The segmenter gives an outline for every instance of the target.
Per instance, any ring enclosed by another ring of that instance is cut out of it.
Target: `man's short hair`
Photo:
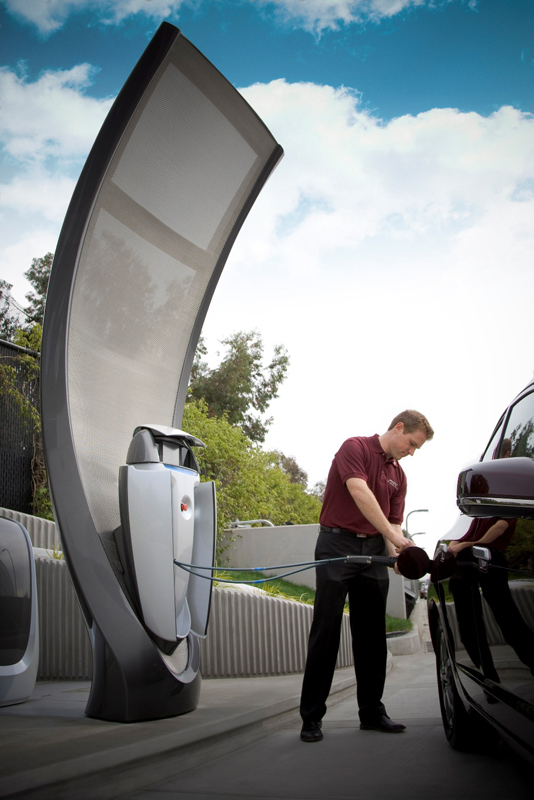
[[[510,457],[512,449],[512,442],[510,438],[505,438],[502,442],[499,458],[503,458]]]
[[[414,410],[405,410],[396,416],[392,421],[388,429],[391,430],[400,422],[402,422],[406,433],[411,433],[420,430],[424,432],[427,440],[431,440],[433,438],[434,432],[426,417],[421,413]]]

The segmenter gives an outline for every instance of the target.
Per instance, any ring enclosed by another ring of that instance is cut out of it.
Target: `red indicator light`
[[[182,503],[181,506],[181,511],[187,511],[188,505],[184,503]]]

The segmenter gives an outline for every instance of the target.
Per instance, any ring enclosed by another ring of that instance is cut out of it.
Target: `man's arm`
[[[376,529],[380,533],[385,537],[389,552],[393,555],[397,554],[396,552],[392,553],[389,547],[389,543],[395,548],[400,551],[409,546],[413,545],[412,541],[404,537],[399,525],[394,525],[388,521],[380,507],[376,498],[364,480],[359,478],[349,478],[346,482],[347,488],[353,499],[360,511],[366,518]]]
[[[397,557],[399,555],[398,550],[390,540],[384,536],[383,538],[385,542],[387,551],[389,556],[393,557]],[[400,525],[393,525],[394,529],[396,529],[400,536],[404,536],[402,529]],[[399,575],[401,574],[396,562],[393,568],[395,573]]]
[[[509,523],[505,520],[498,520],[495,524],[491,526],[487,532],[477,541],[466,541],[462,542],[458,541],[454,541],[449,544],[448,548],[452,553],[456,555],[464,549],[475,546],[484,545],[488,545],[504,533],[508,527]]]
[[[398,551],[394,544],[386,537],[384,535],[384,539],[386,544],[387,551],[389,556],[395,557],[398,555]],[[400,525],[391,525],[397,531],[398,535],[404,538],[404,534]]]

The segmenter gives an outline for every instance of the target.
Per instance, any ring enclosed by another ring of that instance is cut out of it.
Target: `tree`
[[[214,480],[217,489],[218,551],[219,564],[229,542],[223,533],[234,519],[268,519],[275,524],[293,523],[302,524],[318,522],[321,505],[317,498],[307,493],[304,486],[299,483],[292,483],[289,476],[277,464],[278,457],[276,453],[266,452],[248,438],[239,427],[231,425],[226,415],[219,417],[211,415],[205,400],[187,402],[181,427],[201,439],[206,445],[206,449],[195,449],[201,472],[201,480]]]
[[[293,456],[287,456],[280,451],[276,450],[272,452],[275,457],[277,466],[289,476],[290,482],[302,484],[307,489],[308,479],[308,475],[298,464],[296,460]]]
[[[24,330],[20,328],[14,332],[13,342],[31,352],[19,352],[8,359],[0,363],[0,393],[14,403],[21,420],[28,426],[32,440],[32,459],[31,466],[32,488],[32,514],[53,520],[52,509],[44,460],[41,419],[39,409],[39,373],[40,367],[38,354],[41,348],[42,327],[35,323],[31,328]]]
[[[514,569],[532,571],[534,567],[534,520],[518,519],[515,531],[513,538],[506,551],[506,556],[510,567]]]
[[[192,400],[203,399],[206,403],[210,414],[219,418],[225,415],[228,422],[232,425],[238,425],[253,442],[264,442],[268,427],[272,424],[273,418],[261,419],[257,414],[264,414],[272,400],[278,396],[278,389],[286,376],[289,360],[286,348],[282,345],[275,346],[272,359],[267,366],[263,365],[263,344],[261,336],[258,331],[237,333],[220,341],[228,350],[218,367],[211,370],[202,358],[207,352],[204,340],[200,341],[192,371],[188,397]]]
[[[12,302],[11,293],[12,285],[0,278],[0,339],[11,341],[20,325],[18,317],[12,314]]]
[[[33,286],[33,290],[25,295],[29,305],[22,309],[18,307],[11,297],[12,285],[0,278],[0,338],[9,341],[13,341],[17,330],[21,329],[31,336],[33,327],[37,324],[42,327],[44,315],[44,308],[53,259],[53,254],[49,252],[43,258],[34,258],[30,268],[23,274]],[[25,316],[25,321],[21,322],[19,315],[11,313],[13,306]]]
[[[53,519],[52,510],[44,461],[39,403],[39,356],[20,352],[0,364],[0,392],[14,403],[20,417],[31,432],[33,449],[31,469],[32,479],[32,510],[35,515]],[[45,301],[53,258],[53,253],[47,253],[43,258],[33,258],[31,266],[25,275],[33,287],[32,291],[26,295],[28,306],[20,310],[26,319],[22,323],[17,316],[12,316],[10,310],[12,303],[10,296],[11,285],[4,281],[0,281],[0,336],[36,354],[40,352]]]
[[[324,499],[324,495],[326,487],[326,480],[320,480],[315,483],[310,492],[313,496],[318,498],[322,505]]]
[[[25,295],[29,303],[24,310],[28,320],[29,326],[37,323],[42,326],[44,315],[45,302],[53,259],[53,254],[49,252],[42,258],[34,258],[30,268],[24,274],[33,287],[34,290]]]

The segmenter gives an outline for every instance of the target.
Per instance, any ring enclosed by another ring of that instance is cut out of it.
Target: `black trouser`
[[[348,594],[359,713],[361,721],[370,723],[386,712],[381,700],[385,682],[387,654],[385,631],[385,614],[389,580],[386,566],[377,564],[366,566],[336,563],[316,567],[316,592],[313,620],[309,638],[308,653],[303,683],[300,712],[304,723],[321,720],[326,711],[326,701],[329,694],[338,655],[343,609]],[[314,558],[322,559],[348,555],[388,555],[382,536],[360,538],[350,533],[332,533],[320,532]]]
[[[514,601],[509,584],[510,570],[505,556],[501,551],[491,550],[491,561],[488,573],[478,570],[476,560],[470,550],[460,553],[458,567],[455,573],[450,580],[450,588],[454,599],[460,635],[468,654],[475,666],[482,668],[484,676],[498,682],[500,678],[495,668],[485,626],[479,586],[485,599],[491,610],[505,640],[515,651],[519,659],[530,669],[534,669],[534,636]]]

